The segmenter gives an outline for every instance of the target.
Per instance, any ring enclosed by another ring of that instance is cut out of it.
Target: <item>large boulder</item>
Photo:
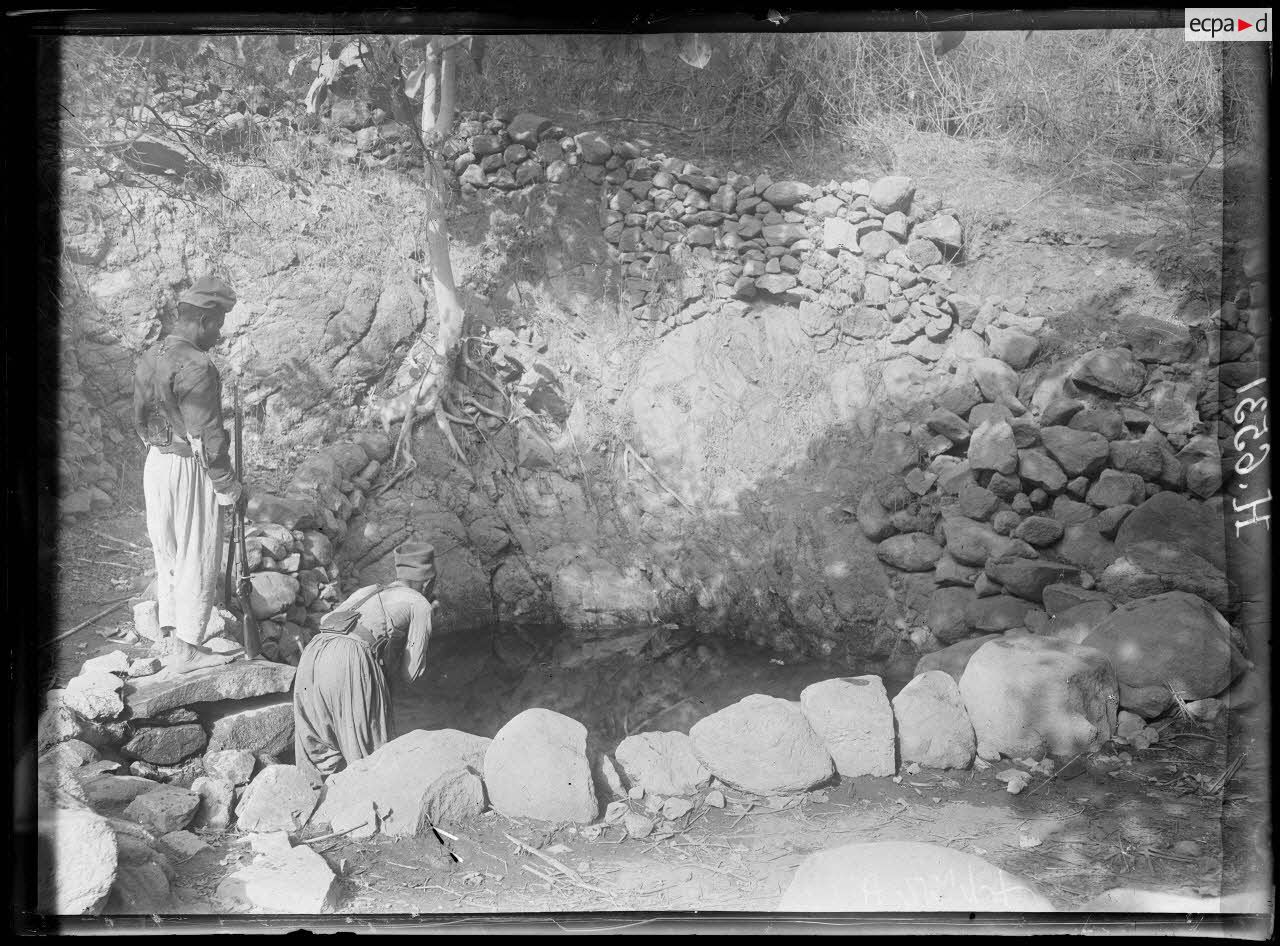
[[[178,675],[163,673],[131,681],[125,689],[125,700],[135,718],[153,717],[167,710],[197,703],[242,699],[290,691],[296,670],[292,666],[259,659],[255,660],[238,660],[227,664],[201,669]]]
[[[99,913],[106,902],[117,874],[118,854],[116,836],[106,819],[86,809],[40,808],[37,818],[37,911],[45,915],[83,915]]]
[[[1220,513],[1215,513],[1209,505],[1175,492],[1164,490],[1150,497],[1127,516],[1118,528],[1115,539],[1116,547],[1123,552],[1132,544],[1148,541],[1180,546],[1204,558],[1220,571],[1225,569],[1224,525]]]
[[[1119,553],[1114,543],[1102,534],[1100,521],[1096,518],[1082,522],[1066,525],[1061,539],[1054,549],[1058,558],[1080,568],[1094,576],[1098,576],[1115,561]]]
[[[1128,543],[1123,553],[1101,573],[1100,584],[1104,590],[1120,599],[1139,599],[1169,591],[1185,591],[1203,598],[1220,611],[1230,612],[1233,602],[1233,587],[1225,575],[1202,557],[1183,548],[1155,541]]]
[[[933,671],[947,672],[958,684],[972,655],[981,647],[990,641],[1001,639],[1005,636],[1000,633],[992,633],[963,639],[921,657],[914,669],[915,677]]]
[[[1174,702],[1174,693],[1186,702],[1217,695],[1225,690],[1244,660],[1232,642],[1230,625],[1213,607],[1201,598],[1183,591],[1172,591],[1125,604],[1109,614],[1083,642],[1105,654],[1115,667],[1121,707],[1151,719],[1166,710]]]
[[[250,782],[236,807],[237,827],[243,831],[279,831],[298,832],[308,822],[319,800],[319,790],[296,766],[276,764],[267,766]]]
[[[485,753],[483,770],[485,786],[494,809],[510,817],[526,817],[544,821],[590,823],[599,813],[586,747],[587,731],[582,724],[564,715],[542,708],[531,708],[517,715],[499,730]]]
[[[832,679],[811,684],[802,691],[800,699],[801,710],[812,729],[822,740],[839,774],[844,777],[892,775],[896,771],[894,745],[894,717],[882,680],[873,674],[854,677]]]
[[[1110,738],[1115,726],[1118,698],[1116,674],[1104,652],[1052,639],[1027,635],[989,642],[973,654],[960,681],[960,690],[976,735],[978,755],[992,761],[1000,754],[1019,758],[1046,753],[1065,757],[1098,746]]]
[[[353,837],[367,836],[377,831],[390,836],[415,836],[428,832],[432,825],[446,826],[482,812],[484,803],[481,769],[491,740],[454,730],[415,730],[391,741],[327,779],[323,799],[312,818],[315,823],[330,825],[333,831],[350,831]]]
[[[804,791],[829,779],[834,773],[833,762],[820,737],[814,732],[797,703],[759,694],[751,694],[736,703],[698,721],[689,731],[697,755],[718,779],[744,790],[760,794]]]
[[[216,898],[229,906],[249,907],[266,914],[310,914],[331,912],[337,904],[339,890],[336,876],[323,857],[307,845],[300,845],[285,852],[273,852],[227,876],[217,887]]]
[[[781,912],[924,912],[928,911],[983,912],[1053,912],[1057,908],[1030,884],[995,867],[975,855],[932,843],[897,841],[853,843],[814,854],[802,862],[778,907]]]
[[[632,786],[639,786],[649,793],[665,796],[692,794],[707,786],[712,772],[697,758],[690,736],[680,732],[653,732],[628,736],[618,745],[615,755],[618,765]]]
[[[976,745],[974,732],[963,703],[957,682],[949,673],[939,670],[930,670],[916,676],[893,698],[892,708],[897,727],[898,753],[903,764],[916,763],[926,767],[941,769],[966,769],[972,763]]]

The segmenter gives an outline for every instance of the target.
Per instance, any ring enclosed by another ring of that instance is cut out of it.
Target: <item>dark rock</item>
[[[1045,448],[1068,476],[1093,476],[1100,472],[1110,458],[1110,447],[1108,441],[1099,434],[1060,426],[1042,428],[1041,437]]]
[[[1120,705],[1150,720],[1173,704],[1174,694],[1187,702],[1216,695],[1225,689],[1244,660],[1231,642],[1229,624],[1213,607],[1195,595],[1175,590],[1120,606],[1085,639],[1085,646],[1097,648],[1112,660],[1120,686]]]
[[[206,742],[205,732],[199,724],[186,724],[173,726],[141,728],[123,748],[124,755],[132,759],[138,759],[159,765],[170,765],[175,764],[202,750]]]
[[[1083,357],[1071,375],[1072,381],[1079,385],[1102,391],[1109,394],[1128,397],[1138,394],[1146,380],[1146,370],[1128,349],[1097,349]]]

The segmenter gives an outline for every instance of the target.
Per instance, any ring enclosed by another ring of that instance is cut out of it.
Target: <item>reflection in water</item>
[[[393,688],[396,731],[451,728],[491,737],[518,712],[538,706],[568,715],[587,726],[592,750],[612,750],[626,735],[644,731],[687,731],[698,720],[755,692],[796,701],[805,685],[851,673],[829,662],[788,660],[747,642],[701,635],[669,625],[610,629],[595,631],[531,625],[496,625],[473,632],[434,637],[429,644],[425,675],[412,686],[398,682]],[[907,680],[884,680],[891,697]]]

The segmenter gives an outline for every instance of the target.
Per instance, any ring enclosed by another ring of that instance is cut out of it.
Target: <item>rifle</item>
[[[245,539],[245,528],[242,499],[238,499],[234,507],[232,537],[238,547],[240,568],[235,593],[242,615],[243,645],[247,659],[257,658],[261,652],[261,639],[259,626],[251,608],[252,585],[247,563],[247,553]],[[237,481],[243,485],[242,429],[242,414],[238,394],[238,387],[232,383],[234,409],[235,473]],[[228,574],[232,571],[229,557]]]

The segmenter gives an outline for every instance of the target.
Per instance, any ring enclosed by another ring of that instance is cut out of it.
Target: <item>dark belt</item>
[[[162,453],[172,455],[189,458],[194,455],[192,448],[185,440],[175,439],[165,445],[152,445]]]

